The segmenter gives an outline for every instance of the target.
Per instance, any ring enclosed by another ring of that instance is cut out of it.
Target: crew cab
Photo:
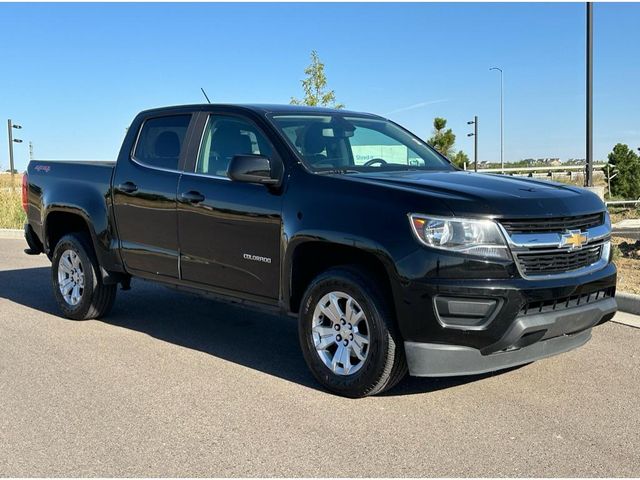
[[[423,141],[390,120],[371,114],[311,107],[267,105],[204,105],[159,108],[139,113],[128,130],[116,162],[31,161],[23,182],[23,201],[29,222],[24,227],[30,254],[45,253],[51,259],[53,292],[63,315],[77,320],[104,317],[113,305],[118,285],[127,290],[135,276],[247,305],[298,316],[300,348],[313,376],[328,390],[351,398],[372,395],[392,387],[407,374],[430,377],[476,374],[517,366],[579,347],[590,339],[592,327],[611,319],[615,312],[616,267],[611,262],[611,224],[605,205],[595,194],[574,186],[528,179],[461,171]]]

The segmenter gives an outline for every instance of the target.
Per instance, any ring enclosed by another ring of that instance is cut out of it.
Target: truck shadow
[[[298,344],[296,319],[258,312],[202,297],[183,293],[144,281],[134,280],[131,291],[119,291],[113,310],[102,322],[144,333],[160,340],[203,352],[225,360],[251,368],[276,377],[315,389],[322,390],[308,371]],[[42,312],[58,316],[58,311],[51,288],[49,267],[14,270],[0,271],[0,297]],[[383,395],[404,395],[424,393],[457,386],[481,379],[487,376],[472,376],[441,379],[407,378],[393,389]],[[72,321],[61,318],[60,321]]]

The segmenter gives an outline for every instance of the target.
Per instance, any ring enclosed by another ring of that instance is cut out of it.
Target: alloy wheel
[[[334,373],[341,376],[352,375],[362,368],[367,358],[370,341],[370,331],[365,312],[354,298],[343,292],[334,291],[323,296],[314,309],[311,332],[317,353],[324,364]]]
[[[58,281],[59,289],[66,303],[72,306],[77,306],[81,301],[84,290],[84,281],[85,279],[83,267],[79,256],[74,250],[68,249],[62,253],[58,266]]]

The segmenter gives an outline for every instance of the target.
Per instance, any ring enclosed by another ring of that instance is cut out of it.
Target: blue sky
[[[501,66],[505,73],[505,155],[507,162],[528,157],[584,157],[584,36],[585,4],[324,4],[0,4],[0,31],[6,43],[0,51],[0,119],[11,118],[25,127],[18,134],[26,142],[15,147],[17,167],[23,170],[28,159],[27,141],[33,141],[36,159],[114,159],[126,128],[139,110],[164,105],[202,102],[201,85],[216,102],[288,103],[291,96],[302,96],[300,83],[312,49],[316,49],[327,66],[327,77],[339,100],[351,109],[385,114],[424,138],[430,135],[433,116],[444,116],[458,137],[457,146],[473,156],[466,121],[476,114],[480,117],[479,160],[499,160],[499,75],[488,67]],[[595,157],[603,160],[617,141],[640,147],[640,4],[596,4],[594,8],[595,30]],[[0,166],[8,168],[6,134],[0,135]]]

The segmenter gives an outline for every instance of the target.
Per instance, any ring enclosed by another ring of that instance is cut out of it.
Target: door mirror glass
[[[279,182],[278,178],[274,178],[269,158],[261,155],[234,155],[230,162],[227,173],[229,178],[234,181],[249,183],[256,183],[269,185],[273,185]]]

